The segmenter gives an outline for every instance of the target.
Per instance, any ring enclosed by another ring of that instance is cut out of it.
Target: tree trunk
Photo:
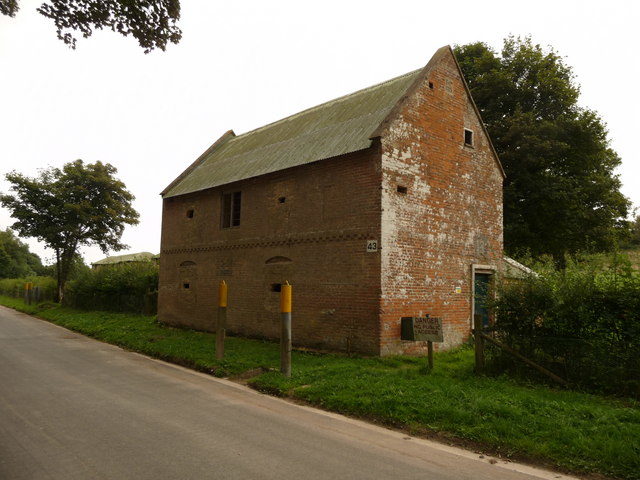
[[[566,254],[563,250],[562,252],[556,252],[552,254],[553,259],[555,266],[556,270],[563,271],[567,268]]]
[[[56,301],[61,303],[63,298],[63,288],[64,286],[62,281],[61,262],[61,258],[59,249],[56,249],[56,270],[57,286],[57,290]]]
[[[60,257],[60,276],[58,284],[59,293],[60,299],[60,303],[62,303],[64,296],[64,289],[70,273],[73,260],[75,252],[75,246],[69,251],[63,251]]]

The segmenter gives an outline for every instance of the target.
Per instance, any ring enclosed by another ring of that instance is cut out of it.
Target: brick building
[[[445,348],[459,344],[469,336],[472,312],[483,313],[476,298],[502,261],[502,169],[450,47],[442,47],[423,68],[307,110],[239,136],[229,130],[163,191],[163,216],[160,269],[159,320],[165,323],[212,331],[215,323],[217,284],[223,278],[229,285],[228,329],[235,334],[279,338],[278,289],[286,279],[294,286],[293,344],[374,354],[419,353],[425,344],[400,340],[400,317],[433,315],[443,318]]]

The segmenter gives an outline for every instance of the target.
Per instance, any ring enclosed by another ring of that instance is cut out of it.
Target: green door
[[[489,326],[489,319],[488,300],[491,276],[491,274],[485,273],[475,273],[474,278],[474,317],[479,314],[482,318],[482,324],[485,328]]]

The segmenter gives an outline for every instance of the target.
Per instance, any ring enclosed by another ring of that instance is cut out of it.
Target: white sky
[[[136,197],[135,206],[141,214],[140,225],[126,229],[124,240],[130,251],[159,251],[161,215],[160,191],[226,130],[233,129],[238,134],[331,99],[423,66],[440,45],[485,41],[499,50],[504,36],[531,34],[535,42],[554,47],[572,67],[582,88],[581,104],[599,112],[608,124],[613,147],[624,160],[620,172],[625,194],[640,207],[640,130],[638,93],[640,32],[640,3],[634,0],[584,1],[373,1],[231,1],[182,0],[182,43],[145,55],[134,39],[109,32],[99,32],[89,39],[79,39],[76,52],[57,40],[52,22],[34,11],[42,0],[21,0],[21,9],[15,18],[0,17],[0,192],[9,190],[3,174],[14,169],[33,176],[39,167],[58,166],[76,159],[109,162],[118,168],[118,175]],[[104,256],[96,247],[82,251],[88,263]],[[47,260],[52,253],[30,239],[31,249]],[[0,229],[13,223],[6,210],[0,208]]]

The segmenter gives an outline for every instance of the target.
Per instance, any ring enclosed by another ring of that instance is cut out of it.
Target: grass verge
[[[279,346],[270,342],[229,337],[226,343],[226,358],[218,363],[214,357],[215,335],[161,326],[154,318],[139,315],[80,311],[52,305],[27,306],[19,299],[0,297],[0,304],[33,314],[62,326],[110,343],[221,376],[234,376],[253,369],[272,369],[250,379],[249,384],[262,391],[303,401],[329,410],[351,415],[406,429],[417,435],[436,436],[511,458],[526,459],[576,473],[595,473],[631,480],[640,480],[640,404],[631,400],[616,399],[537,385],[527,385],[508,378],[476,377],[473,373],[473,351],[467,348],[435,354],[435,370],[427,375],[424,371],[425,359],[408,357],[366,358],[297,351],[293,353],[293,376],[289,380],[275,371],[279,363]]]

